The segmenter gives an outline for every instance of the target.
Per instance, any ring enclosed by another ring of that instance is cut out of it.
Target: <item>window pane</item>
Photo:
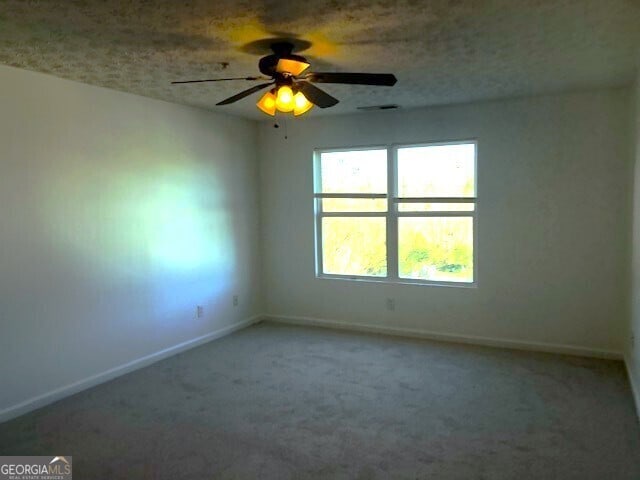
[[[332,274],[373,276],[386,276],[387,272],[386,257],[386,219],[369,217],[324,217],[322,221],[322,251],[323,273]]]
[[[472,211],[476,208],[474,203],[398,203],[398,211],[403,212],[433,212],[456,211]]]
[[[473,219],[469,217],[400,217],[398,221],[399,247],[399,271],[400,277],[405,278],[439,281],[473,282]]]
[[[454,145],[446,145],[398,148],[398,197],[426,197],[430,196],[443,197],[475,197],[475,144],[456,144]]]
[[[320,160],[321,188],[320,193],[387,193],[387,155],[386,150],[369,150],[321,153]]]
[[[330,199],[322,199],[322,208],[324,212],[385,212],[387,209],[387,200],[383,198],[377,199],[365,199],[343,198],[332,198]]]

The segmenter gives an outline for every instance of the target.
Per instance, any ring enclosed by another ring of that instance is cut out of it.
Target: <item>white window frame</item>
[[[385,283],[391,283],[469,288],[478,287],[478,212],[479,208],[478,195],[478,142],[476,138],[460,140],[394,144],[332,148],[318,148],[314,150],[313,157],[315,240],[315,265],[316,277],[320,279],[333,279]],[[463,217],[472,219],[473,245],[473,282],[441,281],[401,278],[398,272],[398,219],[404,217]],[[421,197],[401,198],[397,196],[397,168],[398,150],[402,148],[474,144],[474,197]],[[386,234],[387,276],[378,276],[345,275],[323,273],[322,256],[322,219],[326,217],[371,217],[386,218]],[[320,192],[321,184],[320,158],[322,153],[362,151],[369,150],[387,150],[387,194],[345,193],[333,194]],[[371,199],[382,198],[387,199],[387,212],[322,212],[322,198],[358,198]],[[398,212],[398,203],[473,203],[475,207],[473,211],[416,212]]]

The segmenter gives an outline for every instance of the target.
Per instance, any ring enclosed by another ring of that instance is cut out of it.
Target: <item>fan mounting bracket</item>
[[[280,57],[287,58],[292,54],[294,47],[292,43],[285,41],[278,41],[271,44],[270,47],[274,54]]]

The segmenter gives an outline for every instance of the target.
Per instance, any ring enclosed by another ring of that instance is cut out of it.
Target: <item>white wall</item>
[[[638,409],[640,414],[640,316],[640,69],[637,76],[635,88],[633,128],[633,142],[635,162],[633,197],[632,257],[631,314],[631,319],[625,343],[627,367],[629,371]],[[635,348],[630,342],[631,335],[635,336]]]
[[[0,68],[0,412],[61,387],[246,319],[261,311],[258,246],[259,227],[257,190],[256,125],[251,122],[6,67]],[[232,294],[240,294],[240,306],[232,307]],[[196,318],[196,305],[204,305],[204,317]]]
[[[418,329],[424,331],[570,345],[596,350],[621,352],[626,336],[630,210],[628,106],[631,94],[624,89],[468,105],[361,115],[297,119],[288,123],[288,140],[268,122],[259,126],[247,121],[0,66],[0,386],[0,416],[25,402],[137,359],[236,324],[259,313]],[[312,148],[474,138],[479,140],[479,288],[427,287],[316,279],[314,275],[312,176]],[[396,312],[385,311],[386,297],[396,298]],[[195,305],[205,305],[204,318],[195,317]],[[234,308],[230,297],[240,294],[240,305]],[[262,304],[259,265],[266,297]],[[257,209],[261,208],[262,231],[258,224]]]
[[[276,129],[268,122],[260,125],[262,203],[263,267],[267,313],[276,316],[306,317],[441,333],[574,346],[592,351],[621,352],[628,313],[627,307],[631,165],[629,151],[628,107],[630,94],[627,88],[457,106],[346,116],[298,119],[288,123],[288,140],[284,139],[283,128]],[[479,243],[478,288],[461,288],[397,285],[315,278],[312,185],[312,152],[314,148],[463,139],[478,138],[478,227]],[[396,298],[396,312],[385,311],[386,297]]]

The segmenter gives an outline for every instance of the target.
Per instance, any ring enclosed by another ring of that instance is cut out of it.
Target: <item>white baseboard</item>
[[[219,329],[202,336],[192,339],[113,368],[31,398],[7,408],[0,410],[0,423],[4,422],[61,399],[136,370],[150,365],[166,358],[225,336],[259,322],[263,319],[263,315],[257,315],[248,319]]]
[[[627,374],[631,388],[638,418],[640,422],[640,385],[636,381],[635,377],[634,372],[631,367],[632,363],[630,358],[625,355],[625,362]]]
[[[624,356],[620,352],[596,349],[571,345],[524,341],[518,340],[436,332],[400,327],[392,327],[368,324],[350,323],[333,320],[305,317],[271,314],[263,315],[263,319],[276,322],[300,325],[307,325],[346,330],[434,340],[453,343],[460,343],[522,350],[553,353],[586,357],[622,360]]]

